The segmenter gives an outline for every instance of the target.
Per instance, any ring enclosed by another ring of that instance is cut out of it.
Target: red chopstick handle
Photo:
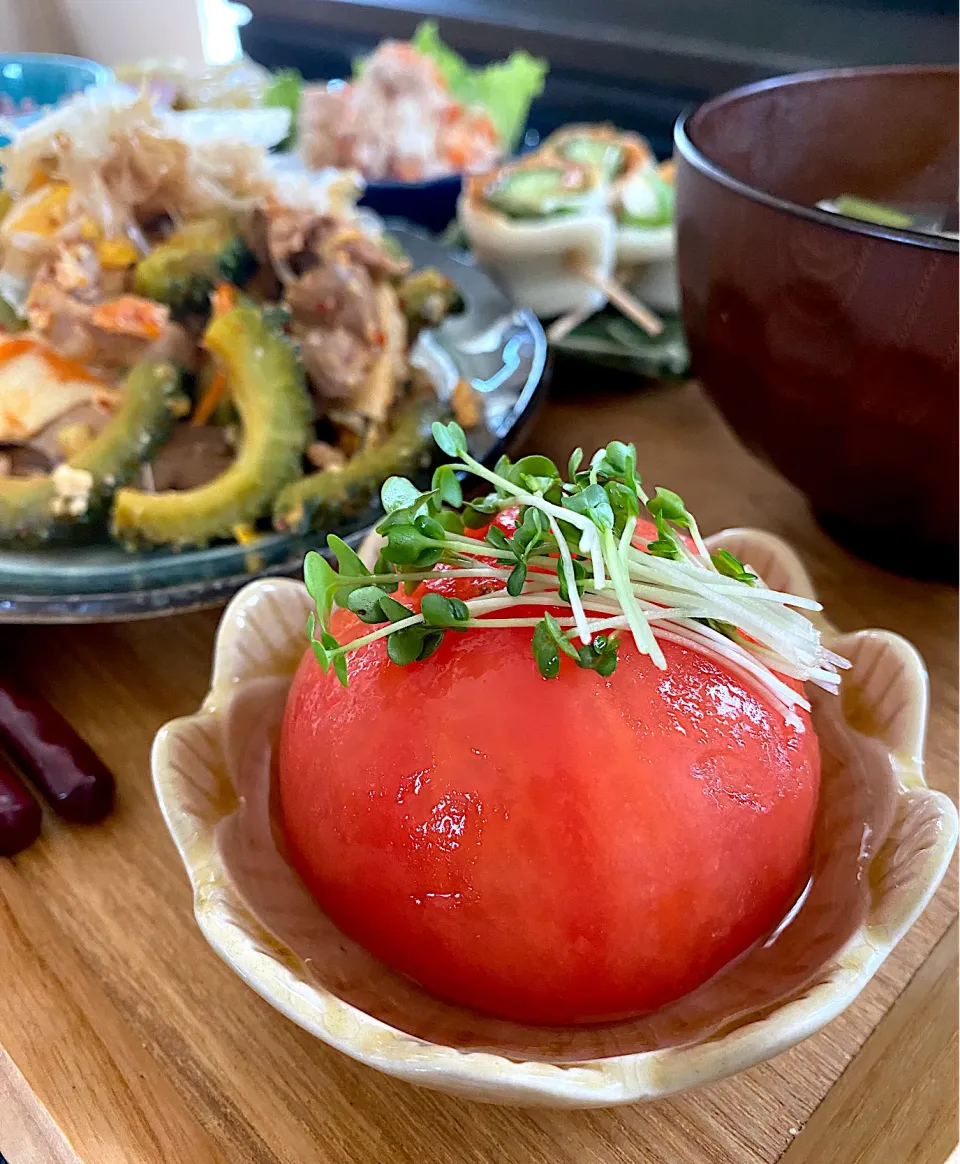
[[[88,823],[100,820],[110,811],[114,801],[115,788],[112,774],[88,745],[59,713],[33,693],[5,676],[0,681],[0,741],[23,773],[39,790],[58,814],[69,820]]]
[[[32,844],[41,833],[41,811],[37,802],[4,759],[0,756],[0,856],[11,856]]]

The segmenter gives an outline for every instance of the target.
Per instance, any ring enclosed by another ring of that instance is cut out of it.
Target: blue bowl
[[[20,128],[38,119],[51,108],[70,96],[93,86],[109,83],[114,79],[111,70],[90,60],[66,55],[22,53],[18,54],[0,54],[0,95],[12,102],[15,108],[9,119]],[[24,102],[30,102],[34,109],[24,112],[17,112]]]
[[[461,175],[453,175],[419,183],[411,183],[384,181],[369,181],[359,205],[369,207],[384,218],[400,218],[413,223],[433,233],[441,233],[455,216],[457,202],[461,188]]]

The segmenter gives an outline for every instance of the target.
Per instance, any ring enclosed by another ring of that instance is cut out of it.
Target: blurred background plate
[[[224,601],[253,577],[265,574],[297,575],[306,549],[325,545],[326,532],[336,532],[355,545],[378,518],[376,507],[336,529],[303,536],[268,532],[250,545],[227,544],[189,551],[158,550],[132,554],[105,544],[34,551],[0,550],[0,623],[67,623],[130,620],[211,606]],[[544,392],[547,346],[542,327],[530,312],[515,308],[494,283],[468,260],[411,227],[393,223],[390,230],[418,267],[434,266],[457,283],[466,308],[423,336],[415,349],[418,363],[427,368],[443,393],[463,378],[484,395],[485,425],[469,433],[472,454],[490,463],[518,442]]]
[[[110,69],[91,60],[67,55],[39,53],[19,53],[15,54],[0,54],[0,115],[10,119],[19,129],[38,119],[45,112],[67,98],[91,87],[111,83],[114,74]],[[0,145],[6,144],[10,139],[0,133]]]
[[[665,329],[657,336],[651,336],[615,308],[609,307],[587,320],[561,339],[551,344],[551,350],[559,366],[560,360],[574,364],[588,363],[636,376],[659,379],[685,377],[689,371],[689,354],[680,316],[660,313]]]

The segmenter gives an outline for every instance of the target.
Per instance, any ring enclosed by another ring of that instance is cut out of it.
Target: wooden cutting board
[[[11,1164],[444,1164],[456,1161],[502,1164],[942,1164],[956,1143],[957,884],[954,870],[922,918],[853,1007],[823,1032],[785,1055],[724,1083],[660,1103],[584,1113],[483,1107],[394,1082],[332,1051],[272,1010],[211,953],[193,922],[188,883],[153,799],[147,761],[154,731],[168,719],[194,710],[206,691],[216,614],[198,614],[126,626],[0,629],[0,662],[23,674],[75,724],[117,774],[118,810],[104,825],[85,829],[48,821],[41,842],[13,860],[0,860],[0,1149]],[[956,600],[953,588],[903,580],[856,561],[820,533],[794,490],[740,449],[694,385],[553,400],[528,444],[564,460],[574,443],[591,448],[615,436],[636,441],[644,475],[681,491],[707,532],[729,525],[761,525],[787,538],[804,554],[834,621],[845,628],[884,625],[914,640],[930,667],[933,697],[927,773],[930,784],[956,796]]]

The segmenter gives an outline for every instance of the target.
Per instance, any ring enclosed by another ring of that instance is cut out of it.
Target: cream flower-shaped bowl
[[[273,763],[287,688],[306,645],[304,625],[311,602],[303,585],[289,580],[260,580],[244,588],[227,607],[218,632],[211,690],[197,714],[167,724],[157,736],[151,762],[161,809],[193,884],[195,916],[210,945],[250,986],[294,1022],[355,1059],[408,1081],[482,1101],[580,1107],[614,1105],[659,1097],[723,1078],[779,1053],[818,1030],[852,1002],[926,905],[945,872],[958,835],[954,803],[924,783],[922,757],[928,702],[927,673],[915,649],[900,637],[879,629],[840,634],[823,619],[820,626],[830,647],[852,661],[838,697],[810,691],[822,758],[822,786],[810,883],[773,939],[757,945],[701,987],[653,1015],[597,1027],[544,1028],[497,1020],[438,1000],[377,961],[333,926],[287,863],[274,793]],[[712,538],[712,547],[726,547],[777,589],[812,596],[811,582],[794,552],[778,538],[754,531],[730,530]]]

